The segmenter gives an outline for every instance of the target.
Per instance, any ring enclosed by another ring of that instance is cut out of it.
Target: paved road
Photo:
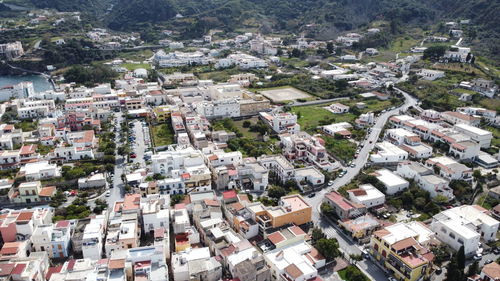
[[[125,168],[126,156],[117,154],[116,159],[114,173],[114,177],[112,183],[113,188],[110,188],[110,196],[105,198],[109,206],[112,207],[116,201],[123,199],[124,193],[124,184],[121,178],[122,174],[125,172]],[[119,113],[115,113],[114,123],[117,129],[116,134],[115,140],[117,145],[117,148],[121,146],[120,141],[120,134],[122,133],[121,126],[121,122],[124,120],[122,112],[117,112]]]
[[[313,213],[312,215],[315,226],[320,227],[329,238],[336,238],[339,242],[340,247],[347,255],[354,254],[361,254],[361,250],[359,246],[353,242],[340,231],[336,225],[332,224],[327,220],[321,216],[319,209],[325,194],[332,189],[338,190],[341,187],[347,184],[362,170],[368,159],[369,155],[378,139],[381,132],[389,117],[402,111],[406,111],[411,106],[416,105],[417,101],[408,94],[399,90],[405,98],[405,103],[401,106],[393,110],[384,113],[380,115],[363,145],[357,159],[352,162],[357,165],[353,168],[347,168],[347,173],[341,178],[335,179],[332,186],[319,192],[313,198],[305,197],[306,201],[313,207]],[[379,267],[369,260],[358,261],[358,266],[364,270],[374,280],[380,281],[387,280],[385,273]]]

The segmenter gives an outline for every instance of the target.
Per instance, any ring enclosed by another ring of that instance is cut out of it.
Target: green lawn
[[[146,63],[141,63],[137,64],[131,63],[125,63],[121,65],[122,67],[126,68],[131,71],[135,70],[139,68],[143,68],[149,70],[151,69],[151,65]]]
[[[151,130],[153,135],[153,141],[155,146],[161,146],[173,144],[175,142],[175,138],[174,134],[170,121],[165,122],[167,123],[151,126]]]
[[[325,147],[329,153],[346,162],[351,161],[354,157],[356,151],[357,145],[352,142],[348,140],[344,139],[339,139],[329,136],[325,135],[321,137],[325,140]]]
[[[356,119],[355,115],[351,113],[341,114],[334,114],[327,110],[321,107],[328,106],[325,104],[321,105],[307,106],[296,107],[292,107],[291,111],[299,116],[298,122],[301,127],[301,129],[310,132],[316,131],[316,128],[322,124],[320,123],[327,123],[348,122],[352,122]]]

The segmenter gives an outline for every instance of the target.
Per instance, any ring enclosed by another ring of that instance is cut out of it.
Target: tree
[[[456,256],[457,262],[458,267],[461,269],[465,268],[465,262],[466,260],[465,255],[464,246],[461,246]]]
[[[332,214],[333,210],[333,208],[327,203],[323,202],[320,207],[320,210],[323,215],[328,215]]]
[[[330,54],[334,52],[334,46],[332,42],[328,42],[326,46],[327,49]]]
[[[319,240],[318,240],[315,247],[327,260],[332,260],[339,256],[340,256],[339,245],[337,240],[333,238],[334,239],[329,239],[323,238]]]
[[[268,196],[276,199],[282,198],[281,197],[286,195],[286,193],[285,189],[280,186],[271,186],[268,190]]]
[[[473,174],[473,178],[474,177],[476,181],[478,181],[482,178],[482,174],[481,174],[480,170],[474,170]]]
[[[313,228],[311,236],[312,243],[313,247],[316,243],[318,241],[321,239],[327,238],[323,232],[320,228],[314,227],[316,228]]]
[[[470,62],[471,58],[472,58],[472,54],[470,52],[467,54],[466,61],[467,63]]]
[[[447,267],[447,272],[446,276],[445,281],[460,281],[464,280],[463,273],[463,268],[460,268],[458,265],[457,259],[454,255],[451,260]]]
[[[471,265],[470,264],[467,274],[468,278],[469,277],[473,276],[479,273],[479,265],[478,261],[473,262]]]
[[[246,119],[243,123],[243,127],[245,128],[249,128],[251,126],[251,122],[247,120]]]
[[[437,195],[437,196],[433,198],[433,201],[437,204],[441,205],[446,203],[448,202],[448,198],[442,195]]]
[[[424,51],[423,58],[425,59],[429,59],[436,60],[442,57],[445,53],[447,49],[447,47],[445,46],[431,46]]]

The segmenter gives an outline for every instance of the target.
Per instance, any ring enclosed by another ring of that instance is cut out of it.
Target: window
[[[58,247],[59,250],[62,250],[62,245],[59,244]]]
[[[454,234],[450,232],[449,234],[449,238],[450,236],[451,238],[455,239],[455,235]]]

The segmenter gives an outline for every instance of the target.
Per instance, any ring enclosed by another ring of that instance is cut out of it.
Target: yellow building
[[[408,223],[400,223],[389,226],[375,232],[371,239],[371,251],[376,260],[386,268],[397,280],[412,281],[418,280],[423,277],[424,278],[429,277],[431,272],[434,256],[430,250],[425,245],[429,243],[434,237],[434,233],[420,222],[412,222]]]
[[[160,123],[166,122],[167,120],[170,116],[172,111],[172,107],[168,105],[164,105],[166,106],[159,106],[154,108],[153,111],[157,122]]]
[[[250,210],[255,213],[257,222],[259,225],[259,234],[265,234],[266,230],[283,226],[289,224],[302,225],[311,222],[312,218],[312,208],[304,199],[301,195],[296,194],[294,195],[285,196],[281,198],[278,206],[267,208],[260,204],[259,205],[249,206]]]

